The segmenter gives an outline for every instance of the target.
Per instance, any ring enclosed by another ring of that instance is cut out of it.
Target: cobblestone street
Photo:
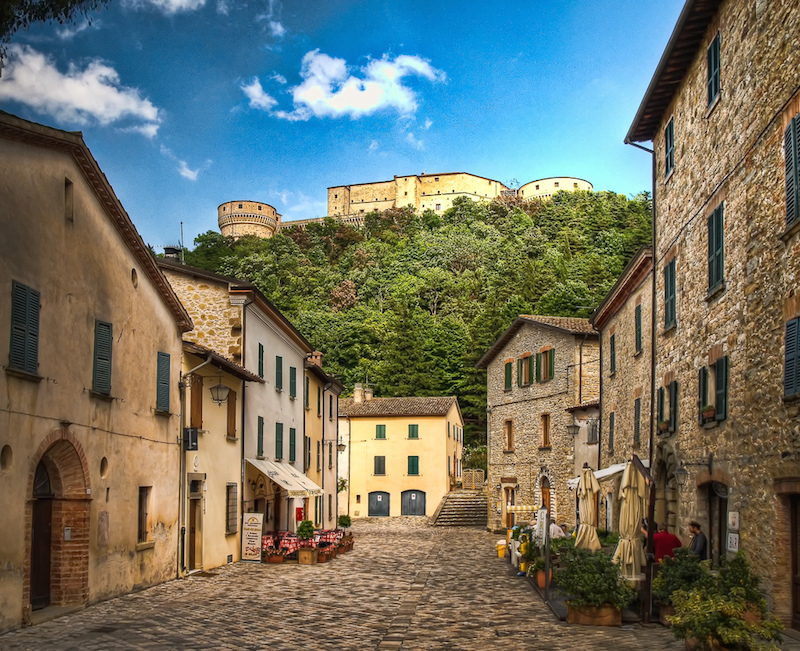
[[[396,520],[356,522],[354,550],[327,564],[311,566],[240,563],[213,570],[206,575],[167,583],[141,592],[110,600],[37,626],[0,635],[0,649],[116,649],[450,649],[454,650],[493,649],[630,649],[654,651],[683,648],[664,627],[632,625],[621,629],[571,626],[558,622],[525,579],[513,577],[507,563],[497,558],[494,545],[499,536],[478,529],[434,528]]]

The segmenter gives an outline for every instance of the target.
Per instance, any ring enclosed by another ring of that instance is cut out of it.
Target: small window
[[[362,495],[358,494],[356,496],[356,504],[360,504],[361,502],[361,496]]]
[[[196,373],[190,376],[191,380],[190,409],[190,427],[195,428],[202,429],[203,425],[203,377]]]
[[[96,393],[104,395],[110,395],[111,389],[111,372],[113,329],[112,324],[96,320],[95,325],[94,357],[92,390]]]
[[[329,419],[333,419],[334,415],[334,403],[333,396],[329,394]]]
[[[276,423],[275,434],[275,458],[279,460],[283,460],[283,423]]]
[[[707,84],[708,106],[712,105],[719,95],[720,91],[720,35],[718,31],[707,51]]]
[[[608,448],[610,452],[614,452],[614,445],[615,423],[615,412],[611,412],[609,415],[608,441]]]
[[[289,428],[289,462],[294,463],[296,459],[296,428]]]
[[[322,408],[322,389],[318,385],[317,390],[317,416],[321,416]]]
[[[149,532],[148,514],[149,508],[149,502],[151,486],[140,486],[138,498],[138,528],[137,543],[143,543],[148,542]]]
[[[785,172],[785,180],[786,226],[791,225],[800,218],[800,114],[792,118],[784,134]]]
[[[439,181],[439,177],[435,177],[435,182],[438,182]]]
[[[264,458],[264,418],[261,416],[257,416],[257,458]]]
[[[258,205],[258,210],[260,211],[262,210],[262,206],[260,205]]]
[[[451,424],[449,421],[447,424],[447,437],[450,438],[451,438]]]
[[[531,363],[532,359],[530,354],[526,354],[526,356],[519,359],[517,364],[518,382],[520,386],[531,384],[533,381],[533,366]]]
[[[65,178],[64,210],[65,219],[69,222],[74,222],[74,208],[73,183],[67,178]]]
[[[668,329],[676,325],[676,260],[673,258],[664,268],[664,276],[665,290],[664,299],[665,329]]]
[[[610,369],[610,373],[613,374],[616,372],[616,338],[615,334],[612,334],[609,339]]]
[[[677,430],[678,407],[678,386],[677,381],[672,380],[666,387],[663,386],[658,389],[657,400],[657,418],[659,431],[662,435],[668,433],[673,433]]]
[[[275,384],[277,390],[282,390],[283,386],[282,383],[283,377],[282,356],[276,356],[276,369]]]
[[[242,209],[243,208],[243,204],[239,203],[241,204],[238,204],[238,209]]]
[[[728,357],[724,356],[708,367],[699,368],[698,377],[699,392],[698,399],[698,421],[701,425],[713,421],[719,422],[727,419],[728,391]]]
[[[330,470],[333,466],[332,462],[333,460],[333,449],[332,444],[333,443],[329,442],[328,449],[328,467]]]
[[[539,190],[539,184],[536,184],[535,187],[536,190]]]
[[[233,483],[226,483],[226,534],[232,534],[237,533],[238,527],[238,509],[237,488],[237,484]]]
[[[408,475],[419,475],[419,456],[408,456]],[[448,455],[448,463],[450,458]]]
[[[674,119],[671,118],[665,129],[664,135],[665,139],[665,176],[668,176],[672,171],[674,167]]]
[[[439,203],[435,204],[435,209],[438,211],[442,210],[441,209],[441,204],[437,204]]]
[[[636,398],[634,402],[634,420],[633,443],[634,447],[638,447],[640,445],[641,437],[641,398]]]
[[[551,447],[550,426],[550,414],[541,414],[541,447]]]
[[[336,199],[338,199],[338,194],[335,194],[334,197]]]
[[[376,439],[386,439],[386,425],[384,424],[380,424],[376,425]]]
[[[712,213],[707,220],[708,234],[708,284],[709,292],[714,291],[724,283],[724,203],[721,203]]]
[[[513,362],[509,361],[505,363],[504,372],[504,376],[505,382],[504,387],[505,391],[510,391],[512,387],[512,363]]]
[[[785,357],[784,380],[784,395],[788,397],[796,395],[800,392],[800,318],[796,318],[786,323],[785,338]]]
[[[385,475],[385,456],[374,456],[374,470],[373,475]]]
[[[39,292],[12,280],[11,323],[11,339],[9,355],[9,367],[36,375],[38,371],[38,347],[39,331],[40,297]]]
[[[311,465],[311,438],[307,436],[304,436],[305,451],[304,452],[304,470],[308,470]]]
[[[419,437],[418,428],[418,424],[408,424],[408,439],[418,439]]]
[[[578,183],[577,182],[573,183],[574,190],[575,189],[579,188],[578,187]]]
[[[310,410],[310,379],[307,374],[304,379],[304,406],[306,410]]]
[[[559,187],[559,182],[554,182],[554,187],[557,188]]]
[[[504,423],[504,451],[514,451],[514,437],[513,420],[505,420]]]

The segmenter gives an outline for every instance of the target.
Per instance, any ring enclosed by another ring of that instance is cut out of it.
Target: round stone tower
[[[218,206],[218,222],[220,230],[223,236],[230,237],[237,239],[245,235],[253,235],[264,238],[270,238],[279,230],[281,218],[274,207],[265,203],[250,201],[229,201]]]

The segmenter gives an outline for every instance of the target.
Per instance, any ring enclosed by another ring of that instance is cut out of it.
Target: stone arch
[[[50,572],[50,604],[56,606],[87,603],[88,597],[89,533],[90,520],[91,484],[87,458],[80,443],[65,425],[49,434],[40,444],[30,461],[26,495],[25,550],[23,592],[23,620],[28,622],[31,605],[31,575],[32,565],[35,561],[32,556],[32,537],[34,502],[33,492],[36,470],[40,462],[44,465],[50,478],[52,493]]]
[[[654,477],[656,485],[655,525],[663,521],[668,525],[671,532],[676,533],[679,526],[679,489],[675,475],[675,471],[680,465],[679,459],[672,443],[668,441],[660,441],[656,448],[654,463]]]

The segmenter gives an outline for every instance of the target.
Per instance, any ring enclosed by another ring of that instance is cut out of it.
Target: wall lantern
[[[346,445],[343,443],[339,443],[337,446],[337,447],[338,452],[344,452],[346,448]]]
[[[580,429],[580,425],[574,423],[566,426],[566,428],[568,432],[573,438],[576,437]]]
[[[230,388],[222,384],[222,371],[220,370],[219,380],[217,385],[211,387],[210,390],[213,402],[220,406],[227,401],[230,392]]]
[[[674,471],[674,475],[677,483],[681,487],[685,485],[688,478],[688,472],[682,464],[681,466]]]

